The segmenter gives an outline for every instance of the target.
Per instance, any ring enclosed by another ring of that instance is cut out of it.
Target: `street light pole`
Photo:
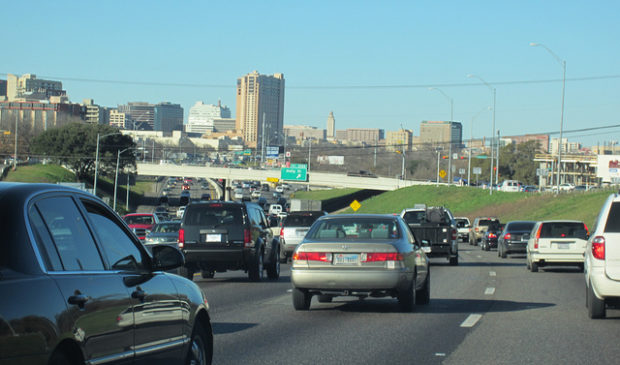
[[[473,124],[475,119],[484,111],[489,109],[491,107],[487,107],[481,110],[472,117],[470,125],[470,136],[469,147],[469,151],[468,156],[469,154],[468,169],[468,179],[467,177],[468,182],[468,186],[471,186],[471,182],[470,178],[471,172],[471,163],[472,153],[473,133]]]
[[[493,103],[492,126],[492,131],[490,144],[491,150],[490,178],[489,185],[489,189],[490,195],[492,195],[493,189],[493,175],[494,153],[495,126],[496,95],[496,88],[492,86],[483,79],[476,75],[470,74],[466,77],[471,78],[473,77],[478,79],[490,89],[493,93]]]
[[[452,167],[451,163],[452,157],[452,123],[450,126],[449,143],[451,144],[449,145],[448,168],[448,184],[451,184],[453,180],[452,177]],[[450,122],[454,122],[453,113],[453,98],[449,97],[442,89],[434,87],[430,87],[429,90],[435,90],[440,92],[450,103]]]
[[[98,133],[97,136],[96,151],[95,170],[94,182],[93,187],[93,195],[95,195],[96,197],[97,191],[98,170],[98,164],[99,148],[100,138],[104,138],[111,135],[122,134],[119,132],[114,132],[116,133],[112,133],[106,134],[102,136]]]
[[[559,189],[561,174],[562,143],[563,133],[564,103],[565,105],[565,92],[566,70],[566,61],[562,59],[549,48],[543,44],[531,42],[530,45],[535,47],[538,46],[543,47],[547,52],[551,54],[562,67],[563,76],[562,81],[561,113],[560,132],[558,147],[558,161],[557,165],[556,186],[556,194],[559,193]]]

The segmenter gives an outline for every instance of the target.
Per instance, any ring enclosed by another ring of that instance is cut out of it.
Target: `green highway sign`
[[[281,170],[281,180],[305,181],[307,181],[307,169],[304,164],[304,168],[292,167],[288,168],[284,167]]]
[[[476,156],[475,157],[475,158],[480,159],[486,159],[489,157],[486,155],[478,155]]]
[[[290,164],[290,168],[296,168],[307,169],[307,164]]]

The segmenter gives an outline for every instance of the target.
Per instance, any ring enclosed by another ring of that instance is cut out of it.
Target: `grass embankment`
[[[491,196],[488,190],[476,188],[449,186],[415,186],[387,192],[363,201],[358,213],[399,213],[402,209],[412,207],[416,204],[425,204],[429,206],[446,206],[457,216],[468,216],[471,220],[478,216],[495,216],[504,222],[512,220],[571,219],[584,221],[589,227],[593,224],[604,200],[614,190],[605,190],[582,193],[578,192],[560,194],[520,193],[494,192]],[[319,192],[310,192],[305,194],[303,199],[319,199]],[[345,194],[342,190],[333,190],[332,197]],[[343,213],[353,213],[352,209],[348,208]]]
[[[299,199],[325,200],[346,195],[352,194],[362,189],[348,188],[343,189],[333,189],[310,191],[296,191],[292,196],[292,198]]]
[[[3,181],[9,182],[45,183],[50,183],[54,184],[58,182],[76,182],[76,177],[74,173],[58,165],[48,164],[50,165],[34,165],[20,166],[14,171],[10,171],[3,180]]]

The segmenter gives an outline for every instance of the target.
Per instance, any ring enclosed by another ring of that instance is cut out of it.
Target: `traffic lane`
[[[527,270],[525,264],[525,255],[512,255],[505,259],[497,258],[497,251],[473,253],[489,263],[487,267],[490,282],[496,290],[488,296],[495,299],[490,311],[483,314],[475,328],[453,354],[445,360],[447,364],[465,364],[474,362],[480,364],[564,363],[568,364],[589,363],[616,363],[620,355],[620,350],[617,345],[617,328],[620,312],[616,310],[608,310],[608,320],[592,320],[588,318],[585,306],[585,286],[583,273],[572,267],[550,267],[534,274]],[[506,310],[506,304],[517,302],[526,305],[516,310]]]
[[[473,313],[490,311],[493,302],[484,297],[487,275],[480,264],[473,262],[456,267],[440,264],[431,266],[431,303],[427,306],[418,306],[415,313],[400,313],[396,298],[371,298],[361,301],[337,297],[333,303],[320,304],[314,297],[310,311],[297,311],[293,309],[289,282],[286,278],[290,271],[287,264],[282,267],[285,290],[277,283],[249,283],[239,276],[224,279],[220,282],[198,281],[209,299],[215,338],[214,363],[221,364],[256,363],[289,363],[293,361],[303,363],[383,363],[387,361],[398,363],[440,363],[455,349],[470,331],[471,327],[461,326]]]

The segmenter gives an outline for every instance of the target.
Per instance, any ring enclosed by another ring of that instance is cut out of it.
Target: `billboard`
[[[620,155],[597,155],[597,177],[602,179],[602,182],[613,183],[620,183]]]
[[[317,162],[320,164],[339,165],[344,165],[344,156],[335,156],[319,155],[317,158]]]

